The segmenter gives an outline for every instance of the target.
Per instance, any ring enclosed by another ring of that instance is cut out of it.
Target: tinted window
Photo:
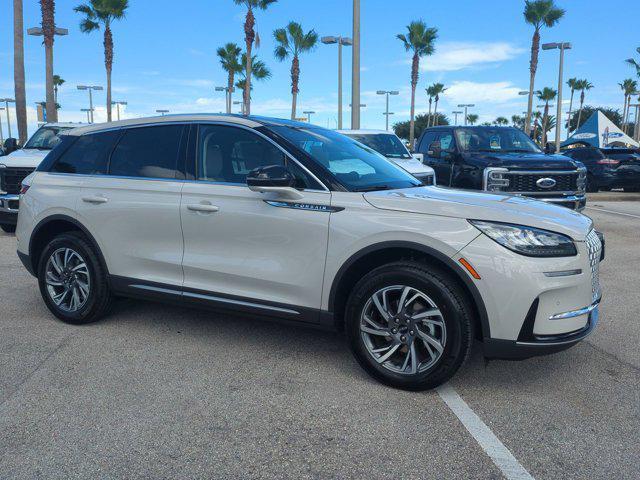
[[[437,132],[426,132],[423,136],[419,145],[418,149],[419,153],[427,154],[430,145],[435,141],[437,134]]]
[[[521,130],[513,128],[489,127],[469,128],[461,127],[455,130],[459,147],[462,151],[481,152],[487,151],[504,153],[509,152],[540,153],[539,147],[525,134]]]
[[[39,129],[34,134],[25,145],[24,148],[28,149],[51,150],[60,142],[59,133],[65,130],[69,130],[71,127],[50,127],[46,126]]]
[[[397,136],[392,134],[376,134],[368,133],[364,134],[358,133],[347,133],[346,135],[371,148],[387,157],[398,158],[412,158],[405,146]]]
[[[109,154],[119,134],[118,130],[100,133],[87,135],[79,137],[63,155],[58,160],[51,169],[52,172],[64,173],[87,174],[102,174],[106,173]]]
[[[109,168],[109,175],[137,177],[162,178],[177,178],[176,169],[181,138],[184,127],[180,125],[162,125],[150,127],[134,128],[126,130],[112,155]]]
[[[441,150],[445,151],[449,151],[454,149],[453,134],[450,132],[446,132],[441,134],[439,138],[441,149]]]
[[[200,125],[198,140],[198,163],[197,176],[199,180],[238,184],[245,184],[247,174],[252,170],[259,167],[274,165],[287,166],[297,180],[297,188],[305,188],[322,189],[322,186],[309,177],[295,162],[289,160],[284,153],[270,142],[251,132],[241,128],[217,125]]]

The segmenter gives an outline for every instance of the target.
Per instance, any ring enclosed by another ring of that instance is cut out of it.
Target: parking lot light
[[[224,91],[225,93],[225,101],[226,113],[229,114],[231,113],[231,96],[234,89],[233,88],[217,86],[216,85],[215,90],[216,92],[220,92]]]
[[[454,116],[454,125],[457,125],[458,123],[458,115],[465,113],[462,111],[452,111],[452,113]]]
[[[379,95],[385,95],[386,97],[386,107],[384,115],[386,116],[386,129],[388,132],[389,128],[389,115],[394,114],[389,112],[389,96],[392,95],[399,95],[399,91],[392,91],[378,90],[376,93]]]
[[[166,109],[157,109],[156,112],[161,114],[161,116],[166,116],[164,115],[170,112],[170,111]]]
[[[8,138],[12,138],[11,127],[10,118],[9,103],[15,103],[15,99],[5,98],[1,99],[0,98],[0,103],[4,103],[5,105],[6,114],[7,120]]]
[[[544,50],[560,49],[558,83],[556,125],[555,140],[555,149],[556,153],[560,153],[560,135],[562,119],[562,98],[564,51],[572,48],[571,43],[565,42],[556,42],[554,43],[549,43],[543,44],[541,48]]]
[[[94,112],[92,96],[92,91],[99,91],[103,90],[103,86],[78,85],[77,88],[79,90],[85,90],[89,92],[89,101],[90,119],[91,119],[90,123],[94,123]]]
[[[314,111],[305,111],[302,113],[307,115],[307,119],[308,123],[311,123],[311,115],[317,113]]]
[[[117,109],[117,120],[120,121],[120,105],[126,106],[127,104],[128,106],[128,102],[124,101],[112,101],[111,103],[112,105],[116,105]]]
[[[476,107],[475,106],[475,104],[460,104],[456,106],[459,108],[464,108],[464,125],[466,126],[468,122],[468,108]]]
[[[91,109],[86,108],[82,108],[81,110],[82,112],[86,112],[87,116],[87,123],[92,123],[90,119],[90,115]]]
[[[342,91],[342,46],[350,46],[354,43],[351,38],[339,36],[326,36],[321,38],[321,42],[324,44],[338,44],[338,129],[342,129],[342,102],[343,98]]]

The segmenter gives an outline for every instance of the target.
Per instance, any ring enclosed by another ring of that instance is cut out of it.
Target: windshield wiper
[[[379,185],[377,186],[373,186],[365,187],[354,189],[355,192],[365,192],[380,191],[393,189],[390,186],[386,185]]]

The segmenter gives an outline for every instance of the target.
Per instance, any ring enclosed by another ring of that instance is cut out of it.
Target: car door
[[[182,266],[183,242],[180,221],[180,197],[184,181],[178,167],[179,157],[185,153],[187,127],[182,124],[163,124],[125,129],[111,155],[105,174],[88,176],[85,180],[77,207],[78,218],[89,230],[96,239],[103,253],[109,272],[112,276],[180,287],[183,281]]]
[[[185,299],[230,305],[235,309],[246,307],[266,314],[275,313],[288,315],[301,320],[315,321],[315,314],[320,307],[330,211],[331,195],[328,190],[270,140],[251,129],[223,124],[202,124],[199,128],[194,154],[196,161],[196,180],[185,184],[182,196],[181,214],[185,245],[183,264]],[[295,173],[302,198],[293,201],[270,193],[266,194],[250,191],[245,182],[247,173],[254,168],[269,165],[285,165]]]
[[[446,133],[439,130],[426,132],[419,146],[419,152],[423,154],[423,163],[433,168],[435,172],[438,185],[447,186],[450,184],[451,167],[451,154],[442,148],[441,139],[444,139],[446,146],[450,145],[452,141],[452,132]],[[441,146],[440,150],[431,148],[434,142],[439,142]]]

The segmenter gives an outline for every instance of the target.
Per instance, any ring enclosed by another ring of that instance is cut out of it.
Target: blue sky
[[[384,98],[374,94],[377,89],[399,90],[402,95],[392,98],[393,121],[408,119],[410,58],[394,35],[404,32],[409,21],[421,18],[439,31],[435,55],[423,59],[417,98],[418,113],[428,109],[424,88],[437,80],[449,87],[439,108],[449,115],[458,103],[475,103],[482,122],[500,115],[509,116],[526,111],[526,99],[516,92],[528,89],[528,63],[532,29],[522,18],[523,0],[459,0],[451,1],[362,0],[362,102],[368,105],[362,112],[362,128],[384,128]],[[213,90],[215,85],[225,85],[226,76],[219,66],[214,50],[229,40],[244,46],[242,27],[245,11],[231,0],[131,0],[126,19],[114,25],[115,59],[113,78],[114,99],[128,101],[124,117],[148,116],[161,107],[176,112],[218,112],[224,110],[224,95]],[[621,1],[557,0],[568,13],[557,27],[542,32],[542,41],[572,41],[573,49],[566,54],[565,76],[587,77],[596,87],[587,94],[587,103],[621,108],[623,99],[618,83],[635,73],[623,61],[634,54],[640,40],[637,34],[637,15],[620,15],[631,3]],[[321,35],[351,35],[351,2],[347,0],[304,1],[280,0],[265,12],[257,11],[257,29],[263,42],[257,54],[272,70],[273,78],[255,86],[251,113],[285,117],[290,116],[290,93],[289,62],[279,63],[273,56],[273,30],[295,19],[306,29],[314,29]],[[79,1],[57,0],[56,24],[70,29],[68,37],[58,37],[55,46],[55,72],[68,81],[60,90],[60,121],[82,121],[85,116],[79,109],[88,107],[87,93],[75,90],[77,84],[106,85],[101,33],[82,34],[78,27],[80,16],[72,11]],[[337,114],[337,47],[320,44],[316,50],[301,57],[299,111],[316,110],[312,122],[335,129]],[[38,37],[25,37],[25,57],[31,132],[35,126],[34,102],[44,100],[44,50]],[[13,96],[12,18],[9,0],[0,6],[0,97]],[[536,88],[557,86],[558,51],[541,52]],[[40,25],[40,13],[38,0],[25,0],[25,27]],[[344,107],[350,103],[351,50],[346,47],[344,59]],[[104,92],[96,93],[96,120],[105,119]],[[349,107],[344,111],[345,127],[349,127]],[[6,116],[2,116],[6,136]]]

